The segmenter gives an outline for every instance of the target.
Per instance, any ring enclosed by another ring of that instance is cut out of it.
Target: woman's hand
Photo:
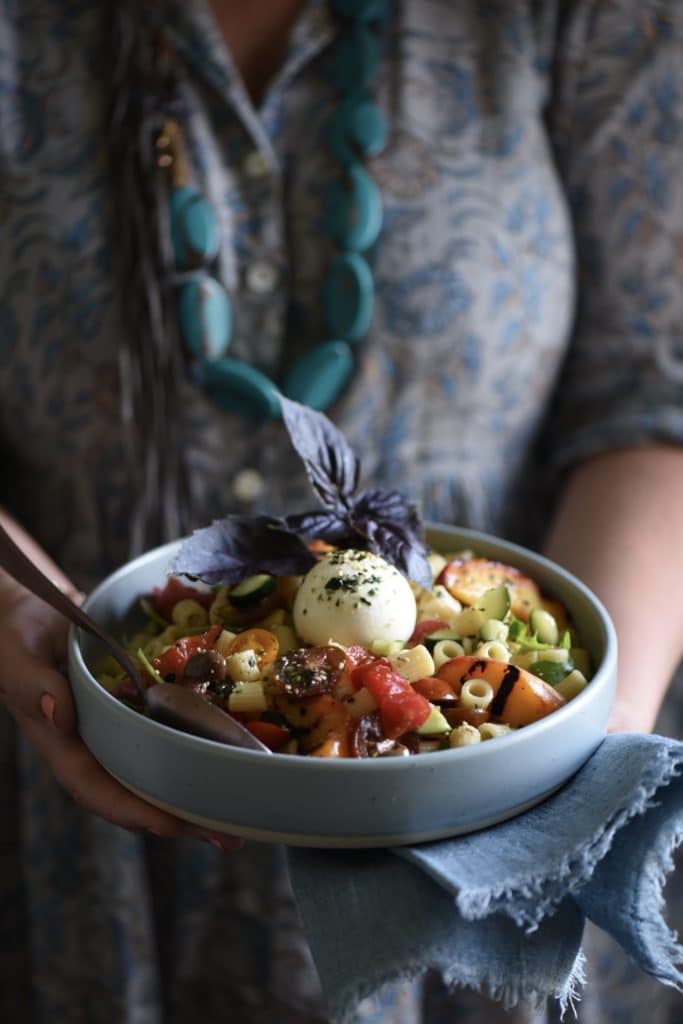
[[[77,732],[76,711],[69,685],[64,673],[68,624],[65,619],[4,574],[0,580],[0,698],[14,718],[25,737],[46,763],[60,784],[81,806],[115,824],[134,831],[147,831],[159,836],[194,835],[227,850],[239,847],[239,840],[186,825],[175,817],[147,803],[124,788],[101,767],[82,742]]]
[[[683,449],[654,445],[642,448],[617,451],[592,458],[575,469],[558,504],[556,517],[545,546],[546,553],[581,578],[603,600],[614,622],[618,640],[618,679],[616,696],[608,731],[651,731],[673,675],[683,655]]]

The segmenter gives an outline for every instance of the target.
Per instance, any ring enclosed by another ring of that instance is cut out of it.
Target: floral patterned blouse
[[[563,474],[579,460],[617,447],[683,440],[683,13],[678,0],[396,0],[383,23],[381,59],[373,90],[390,128],[387,147],[367,164],[382,193],[385,223],[371,257],[376,295],[371,331],[358,347],[353,382],[330,412],[360,454],[366,480],[410,491],[428,517],[537,541]],[[121,443],[119,361],[122,324],[113,269],[115,242],[101,76],[103,3],[93,0],[6,0],[0,7],[0,446],[3,462],[0,498],[84,588],[128,558],[130,511],[137,499]],[[324,1009],[277,850],[252,844],[233,857],[192,843],[145,841],[78,810],[0,715],[0,964],[0,1019],[68,1024],[178,1024],[204,1015],[249,1024],[324,1021]],[[338,27],[324,0],[309,0],[293,31],[286,58],[258,108],[251,103],[204,1],[173,4],[172,32],[180,65],[194,180],[221,214],[220,277],[234,300],[235,329],[231,352],[277,379],[296,355],[324,335],[318,294],[331,251],[320,228],[321,195],[334,170],[321,131],[336,98],[324,66]],[[235,510],[297,511],[309,500],[303,475],[278,423],[255,424],[216,409],[188,376],[177,411],[196,498],[187,527]],[[613,984],[608,1009],[587,995],[581,1019],[628,1023],[646,1002],[651,1023],[675,1019],[669,999],[640,979],[632,983],[612,947],[600,954],[602,980]],[[359,1010],[364,1021],[417,1021],[421,996],[409,986]],[[423,1016],[431,1024],[477,1014],[432,984]]]

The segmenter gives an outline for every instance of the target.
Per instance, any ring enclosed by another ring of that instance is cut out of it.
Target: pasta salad
[[[537,721],[566,704],[586,686],[591,674],[590,660],[563,605],[543,594],[537,583],[514,567],[465,551],[449,555],[428,553],[431,586],[414,582],[378,554],[314,541],[309,546],[316,560],[308,571],[294,576],[257,572],[229,586],[183,583],[176,575],[141,601],[146,620],[143,630],[127,642],[149,685],[172,682],[189,688],[234,716],[274,752],[329,758],[407,756],[488,741]],[[145,714],[137,689],[111,658],[102,663],[97,679],[116,697]]]

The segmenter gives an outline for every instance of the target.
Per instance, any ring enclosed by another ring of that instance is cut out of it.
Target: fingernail
[[[53,726],[55,723],[55,710],[56,702],[54,697],[48,693],[44,693],[40,699],[40,707],[43,715]]]

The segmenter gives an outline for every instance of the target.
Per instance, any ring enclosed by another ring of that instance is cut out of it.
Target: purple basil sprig
[[[173,574],[194,576],[210,584],[233,584],[250,575],[262,572],[277,575],[292,575],[306,572],[316,560],[302,539],[286,527],[284,520],[263,516],[240,516],[234,515],[216,521],[207,527],[196,531],[184,542],[171,567]]]
[[[341,547],[353,547],[368,550],[380,555],[421,586],[432,587],[432,576],[422,535],[420,519],[416,507],[397,491],[374,489],[355,494],[360,470],[359,461],[341,432],[321,413],[282,397],[282,415],[293,445],[303,461],[310,481],[323,506],[322,510],[303,513],[286,517],[285,524],[296,533],[320,538]]]
[[[426,587],[431,587],[432,578],[417,508],[397,491],[373,489],[356,493],[360,470],[359,460],[340,431],[322,414],[281,396],[283,420],[294,448],[303,461],[307,475],[321,504],[320,509],[279,519],[263,516],[229,516],[193,533],[183,544],[171,567],[172,573],[195,577],[211,584],[233,584],[247,576],[262,572],[277,575],[293,575],[305,572],[316,562],[302,537],[317,537],[340,547],[365,549],[380,555],[410,578]]]

